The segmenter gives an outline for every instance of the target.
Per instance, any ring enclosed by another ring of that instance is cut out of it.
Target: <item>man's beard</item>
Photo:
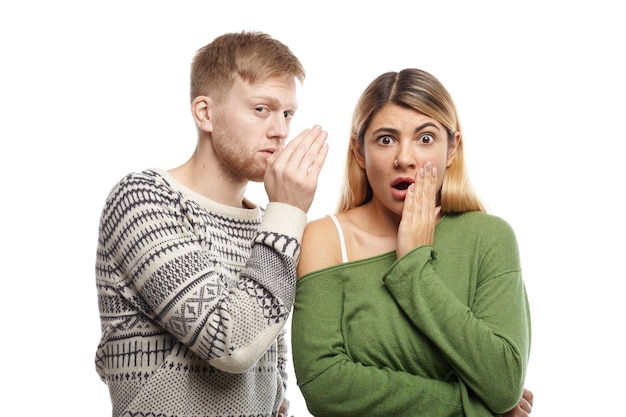
[[[234,180],[244,180],[258,182],[263,182],[265,173],[265,164],[261,164],[259,155],[250,155],[248,150],[237,146],[232,142],[227,139],[214,141],[214,145],[215,151],[226,174],[230,178]]]

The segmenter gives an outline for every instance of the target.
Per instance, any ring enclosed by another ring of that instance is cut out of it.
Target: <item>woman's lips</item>
[[[394,180],[391,185],[392,187],[392,193],[393,197],[399,200],[404,200],[406,196],[408,188],[415,181],[409,177],[401,177]]]

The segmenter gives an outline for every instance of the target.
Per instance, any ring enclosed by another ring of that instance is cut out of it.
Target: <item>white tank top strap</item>
[[[339,235],[341,250],[342,258],[342,262],[348,262],[348,259],[346,247],[345,240],[342,228],[340,224],[335,215],[331,214],[327,215],[332,219],[337,229]]]

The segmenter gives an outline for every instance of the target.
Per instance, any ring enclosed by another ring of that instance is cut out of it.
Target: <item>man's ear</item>
[[[454,160],[461,143],[462,137],[460,132],[456,131],[454,134],[454,141],[448,141],[447,159],[446,164],[446,168],[449,168],[452,164]]]
[[[212,132],[212,117],[211,113],[212,109],[212,101],[210,97],[204,96],[198,96],[191,102],[191,109],[194,120],[198,129],[207,132]]]

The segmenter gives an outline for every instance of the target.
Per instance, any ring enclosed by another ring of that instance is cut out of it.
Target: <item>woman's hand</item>
[[[287,417],[289,416],[289,412],[290,404],[287,398],[284,398],[279,410],[278,417]]]
[[[428,161],[423,168],[420,168],[412,185],[408,187],[404,203],[402,215],[398,231],[396,255],[399,258],[411,250],[419,246],[434,243],[434,232],[437,220],[441,207],[436,207],[437,187],[437,169]]]
[[[523,395],[520,401],[513,409],[506,413],[501,415],[503,417],[528,417],[532,410],[533,400],[533,395],[530,390],[524,389]]]

